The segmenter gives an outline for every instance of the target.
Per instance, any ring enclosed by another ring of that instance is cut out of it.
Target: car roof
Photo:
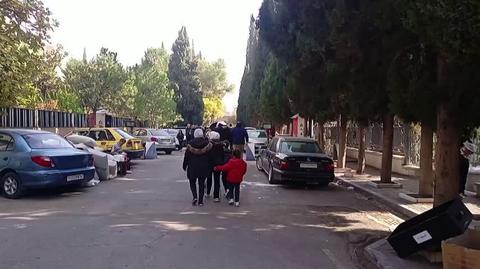
[[[12,134],[23,135],[40,134],[47,134],[51,133],[51,132],[40,130],[22,129],[6,129],[0,128],[0,132],[8,133]]]
[[[308,142],[315,142],[317,141],[312,138],[304,137],[285,136],[284,136],[278,136],[279,140],[287,141],[291,141]]]
[[[108,127],[102,128],[104,127],[96,127],[94,128],[77,128],[73,131],[88,131],[105,130],[114,130],[119,129],[121,128]]]

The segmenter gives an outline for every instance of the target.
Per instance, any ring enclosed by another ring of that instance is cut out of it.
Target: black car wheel
[[[164,152],[168,155],[171,155],[172,154],[172,150],[167,150]]]
[[[274,179],[274,172],[273,167],[271,164],[270,167],[268,174],[268,180],[269,184],[276,184],[279,182]]]
[[[6,197],[10,199],[16,199],[20,198],[23,194],[23,187],[18,175],[12,172],[8,173],[7,173],[2,177],[1,182],[2,189],[5,196]]]
[[[258,171],[263,171],[262,162],[261,164],[261,159],[262,158],[258,157],[256,159],[256,167]]]

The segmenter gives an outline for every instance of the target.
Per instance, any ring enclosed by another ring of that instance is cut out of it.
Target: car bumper
[[[177,146],[176,144],[162,144],[158,143],[156,146],[156,150],[158,151],[171,150],[175,150]]]
[[[313,183],[326,183],[333,182],[335,177],[333,173],[329,173],[307,172],[287,171],[283,170],[275,169],[274,170],[277,175],[275,180],[284,181],[298,182]]]
[[[87,168],[65,170],[53,170],[33,171],[29,171],[17,172],[22,182],[24,187],[31,188],[58,187],[72,185],[81,185],[89,181],[94,178],[95,170],[94,166]],[[67,176],[80,175],[80,174],[84,174],[84,178],[80,180],[67,181]]]
[[[134,150],[124,151],[126,152],[128,157],[131,159],[137,159],[141,158],[144,154],[144,149],[140,149],[142,150]]]

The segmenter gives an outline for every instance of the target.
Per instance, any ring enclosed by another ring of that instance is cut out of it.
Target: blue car
[[[69,142],[60,136],[46,131],[15,129],[0,129],[0,183],[1,189],[6,197],[13,199],[21,197],[25,190],[29,188],[44,188],[68,186],[80,186],[94,177],[95,169],[93,163],[93,155],[74,148]]]

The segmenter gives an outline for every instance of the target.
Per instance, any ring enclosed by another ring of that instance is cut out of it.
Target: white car
[[[267,148],[268,140],[268,136],[266,131],[265,130],[257,129],[247,129],[247,131],[249,138],[249,144],[253,144],[255,152],[255,156],[258,156],[261,150]]]
[[[149,142],[154,142],[156,146],[157,153],[162,151],[169,155],[177,148],[175,140],[170,134],[163,130],[146,128],[141,128],[134,131],[133,135],[138,138],[142,140],[144,143]]]

